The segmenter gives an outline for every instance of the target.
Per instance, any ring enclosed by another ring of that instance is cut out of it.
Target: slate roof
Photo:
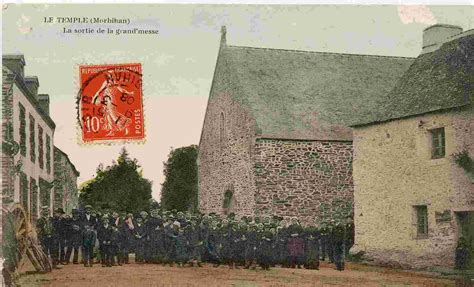
[[[66,153],[60,149],[56,146],[54,146],[54,151],[57,153],[62,154],[62,155],[67,161],[72,168],[74,173],[77,175],[75,176],[80,176],[80,172],[77,170],[75,166],[71,161],[67,153]]]
[[[474,102],[474,30],[470,30],[455,39],[445,43],[437,50],[419,56],[404,75],[400,79],[398,83],[376,110],[378,110],[373,119],[366,121],[360,121],[356,126],[381,122],[448,109],[463,107]]]
[[[24,95],[30,102],[37,112],[42,118],[48,126],[54,130],[56,126],[54,122],[49,115],[44,112],[41,108],[36,98],[31,93],[28,89],[23,78],[15,73],[10,69],[4,65],[2,65],[2,95],[6,95],[12,89],[15,82],[21,90]],[[4,55],[3,57],[7,57],[11,58],[16,57],[21,57],[23,56],[11,55]]]
[[[389,92],[414,60],[412,58],[300,51],[232,46],[223,44],[219,54],[211,96],[224,92],[230,92],[235,100],[247,107],[255,119],[257,126],[257,136],[267,138],[352,141],[352,131],[349,127],[350,124],[370,119],[374,108],[383,95]],[[232,82],[224,85],[223,81]]]

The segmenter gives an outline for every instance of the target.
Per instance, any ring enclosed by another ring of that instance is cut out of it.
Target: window
[[[48,182],[41,178],[39,178],[39,187],[40,197],[41,207],[46,206],[50,207],[50,185]]]
[[[20,130],[20,151],[21,155],[26,156],[26,112],[24,107],[19,102],[19,110]]]
[[[31,162],[33,162],[34,164],[36,157],[36,152],[35,133],[35,120],[34,118],[30,113],[29,117],[30,127],[29,125],[30,131],[30,156]]]
[[[417,229],[417,235],[420,236],[427,236],[428,234],[428,217],[427,206],[425,205],[421,205],[419,206],[415,206],[416,217]]]
[[[20,201],[25,211],[28,212],[29,208],[28,199],[29,188],[28,183],[28,178],[26,174],[22,172],[20,172]]]
[[[233,188],[232,186],[231,189],[226,190],[225,194],[224,192],[223,207],[223,213],[226,215],[233,213],[237,207],[237,201],[234,195]]]
[[[33,220],[36,220],[37,218],[38,207],[37,202],[38,204],[37,195],[37,186],[36,181],[35,179],[31,177],[30,180],[30,195],[31,211],[31,215]]]
[[[429,131],[431,132],[432,142],[432,158],[434,159],[439,158],[443,158],[445,155],[445,132],[444,128],[439,128]]]
[[[229,190],[225,192],[224,196],[223,207],[224,209],[228,209],[230,207],[232,199],[233,194],[231,194],[233,193]]]
[[[39,166],[42,170],[43,169],[44,163],[44,146],[43,135],[43,131],[42,127],[38,125],[38,145],[39,143],[38,150],[38,160]]]
[[[47,173],[50,174],[51,172],[51,138],[47,133],[46,136],[46,165]]]

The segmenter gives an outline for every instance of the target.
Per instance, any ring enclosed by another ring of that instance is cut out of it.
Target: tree
[[[114,161],[111,166],[104,168],[101,163],[97,169],[95,178],[82,183],[80,189],[80,202],[82,206],[89,205],[98,210],[106,210],[108,209],[121,212],[134,213],[144,210],[149,210],[152,190],[151,188],[152,184],[150,180],[143,178],[141,168],[136,159],[131,159],[128,154],[127,150],[123,147],[116,162]]]
[[[164,163],[164,170],[165,180],[162,185],[161,196],[161,206],[165,209],[170,210],[175,209],[179,211],[185,211],[189,210],[194,211],[197,209],[197,188],[198,190],[197,160],[198,148],[195,144],[190,146],[170,150],[167,162]]]

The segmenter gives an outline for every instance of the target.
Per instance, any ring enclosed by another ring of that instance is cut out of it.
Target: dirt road
[[[186,267],[182,268],[150,264],[140,265],[132,263],[128,265],[112,267],[102,267],[98,264],[91,268],[86,268],[81,265],[68,265],[47,274],[29,274],[22,276],[20,282],[21,286],[68,286],[73,287],[112,286],[116,287],[123,286],[204,286],[208,287],[215,286],[239,286],[243,287],[256,286],[455,286],[455,281],[447,279],[426,277],[422,275],[408,272],[396,271],[386,268],[365,266],[358,264],[349,264],[344,272],[334,270],[332,265],[323,264],[320,270],[290,269],[284,268],[273,268],[269,271],[237,269],[232,269],[222,266],[215,268],[207,264],[203,268],[193,267]]]

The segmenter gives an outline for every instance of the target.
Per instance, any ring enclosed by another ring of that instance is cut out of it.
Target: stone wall
[[[255,144],[254,163],[254,171],[257,190],[255,197],[257,215],[278,215],[286,218],[296,216],[304,223],[313,223],[320,211],[320,203],[329,202],[335,198],[346,198],[351,202],[353,197],[352,162],[352,142],[302,141],[270,139],[257,139]]]
[[[78,200],[79,198],[77,184],[77,179],[78,175],[76,172],[75,168],[71,163],[66,155],[56,147],[54,149],[54,167],[55,173],[54,175],[56,183],[54,189],[54,209],[61,207],[67,214],[71,214],[72,209],[78,207]]]
[[[246,215],[254,215],[254,196],[256,189],[253,177],[253,165],[251,157],[255,132],[255,122],[246,110],[238,103],[233,100],[230,94],[223,93],[214,96],[209,100],[199,148],[198,162],[199,184],[198,198],[199,202],[199,210],[204,213],[214,212],[220,214],[224,212],[223,205],[225,192],[230,189],[233,193],[233,207],[231,211],[239,216]]]
[[[454,153],[467,149],[470,155],[474,157],[473,128],[473,116],[472,111],[450,112],[425,115],[374,125],[354,129],[354,178],[355,224],[356,228],[354,252],[363,251],[378,263],[398,265],[405,267],[422,268],[437,266],[453,267],[454,262],[454,250],[459,234],[456,212],[474,210],[474,184],[464,171],[455,164],[452,157]],[[431,142],[430,129],[444,127],[446,140],[446,156],[438,159],[431,159]],[[428,212],[428,236],[419,236],[417,232],[415,205],[426,205]]]

